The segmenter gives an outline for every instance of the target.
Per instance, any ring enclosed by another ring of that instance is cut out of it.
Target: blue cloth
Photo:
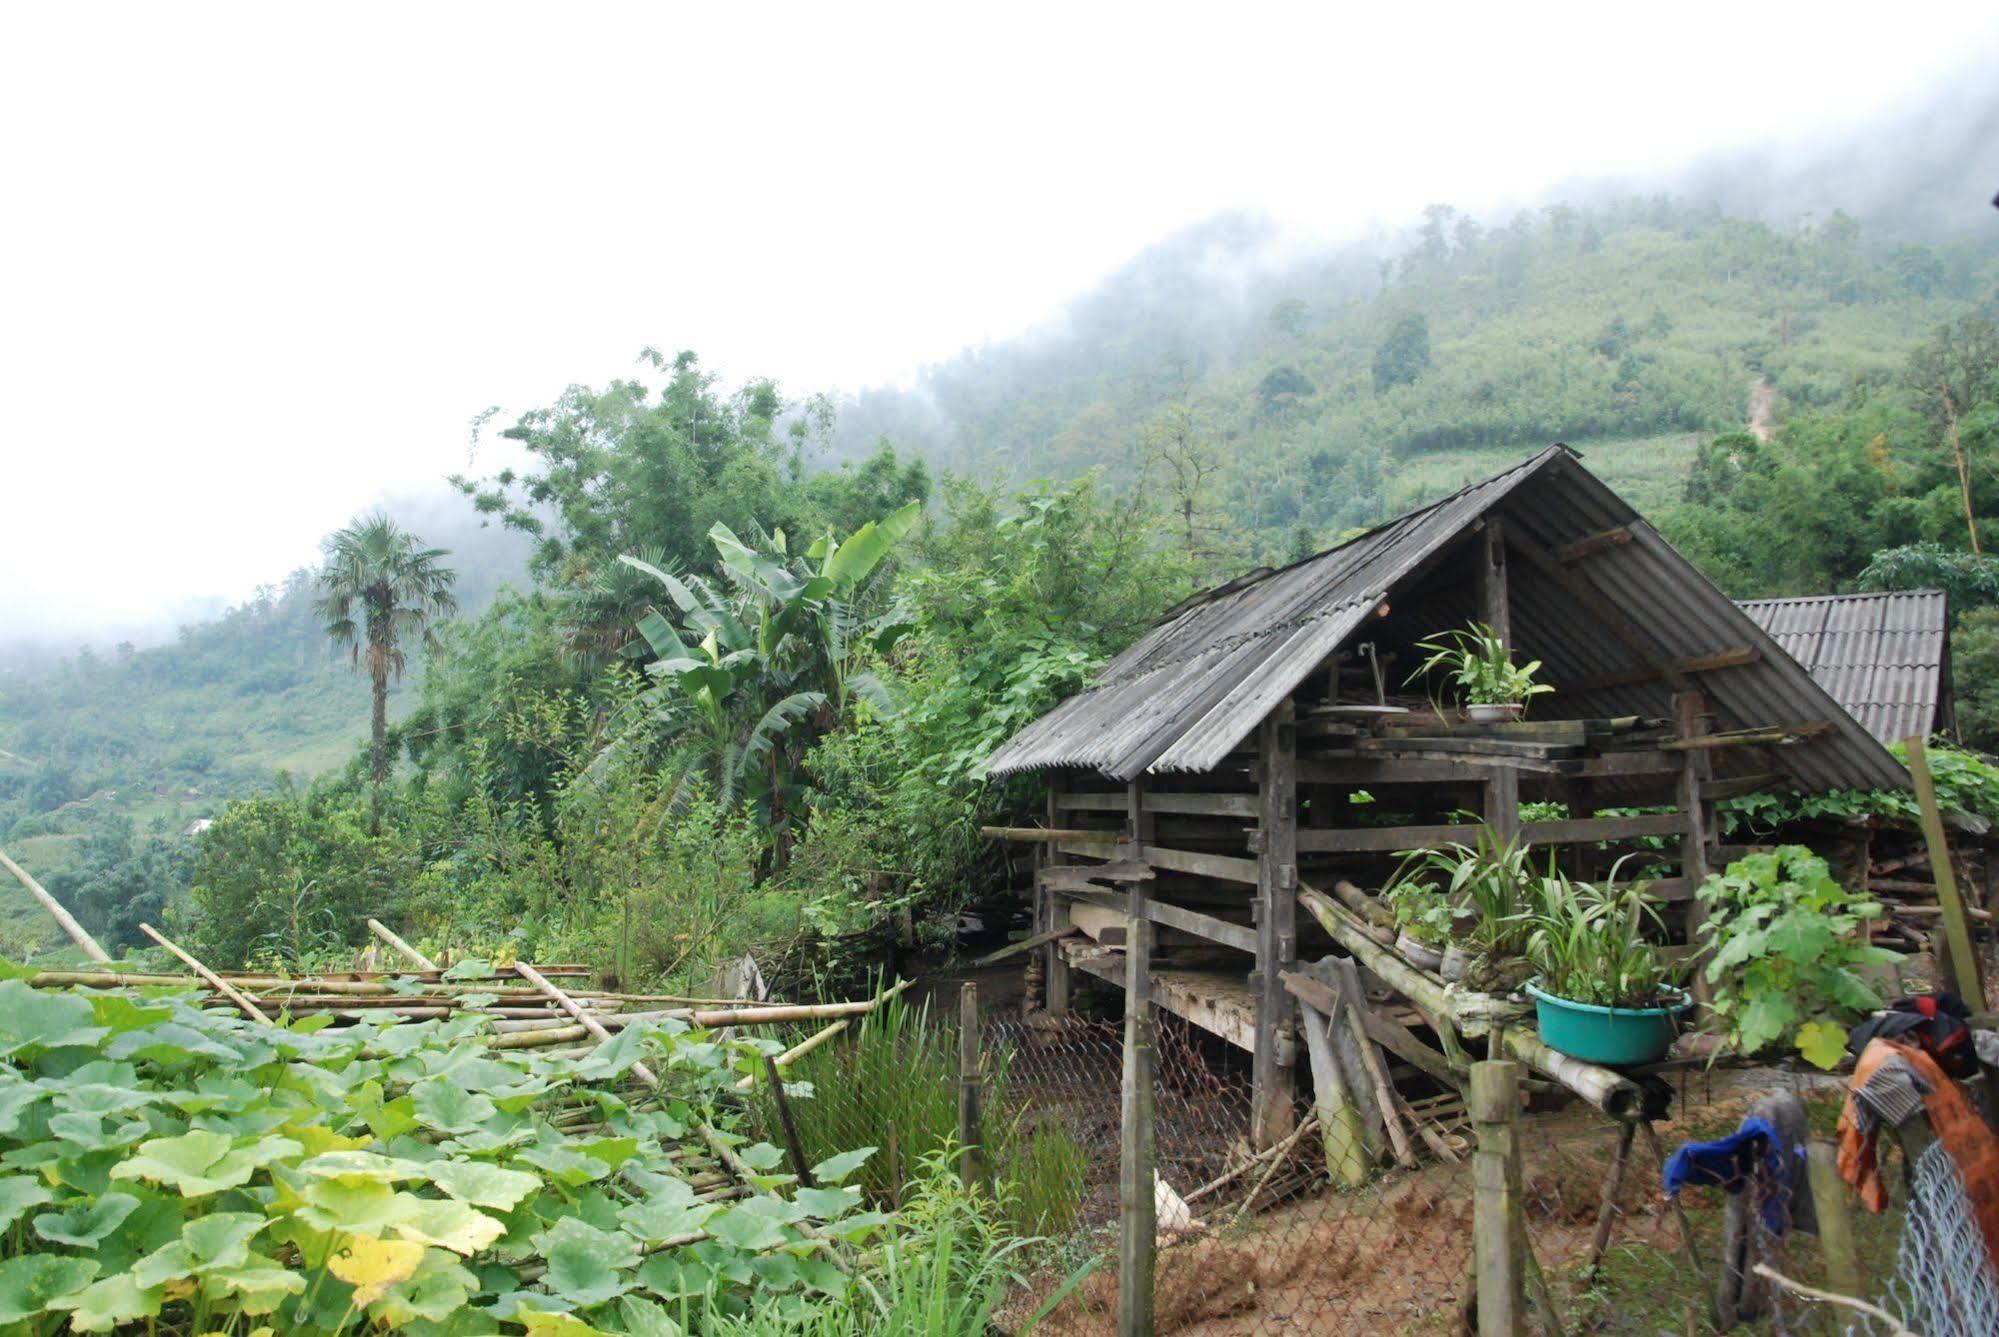
[[[1796,1166],[1786,1166],[1779,1149],[1781,1140],[1777,1130],[1764,1118],[1753,1115],[1745,1118],[1735,1133],[1710,1142],[1687,1143],[1674,1152],[1666,1162],[1663,1175],[1666,1192],[1675,1196],[1683,1186],[1720,1186],[1733,1195],[1754,1183],[1759,1157],[1768,1182],[1778,1189],[1764,1195],[1761,1210],[1765,1226],[1775,1235],[1782,1235],[1789,1226],[1789,1205],[1798,1189]]]

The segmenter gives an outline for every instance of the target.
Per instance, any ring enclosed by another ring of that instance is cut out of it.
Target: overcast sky
[[[1035,322],[1150,241],[1224,208],[1255,207],[1313,235],[1402,220],[1428,202],[1519,198],[1578,173],[1657,170],[1732,145],[1827,138],[1891,115],[1999,40],[1999,8],[1990,4],[1379,7],[1096,5],[1061,5],[275,4],[7,5],[0,23],[0,640],[27,631],[73,638],[245,591],[312,557],[318,537],[382,493],[425,488],[466,463],[466,422],[483,407],[529,408],[570,384],[628,373],[641,346],[694,347],[730,379],[770,373],[792,392],[878,382]]]

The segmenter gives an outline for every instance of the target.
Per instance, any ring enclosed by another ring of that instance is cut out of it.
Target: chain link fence
[[[1730,1330],[1942,1336],[1999,1332],[1999,1287],[1964,1245],[1979,1244],[1946,1156],[1914,1178],[1884,1149],[1889,1209],[1848,1216],[1860,1276],[1844,1278],[1817,1235],[1794,1229],[1770,1207],[1768,1179],[1684,1188],[1675,1200],[1662,1192],[1662,1161],[1683,1143],[1728,1135],[1774,1087],[1798,1094],[1811,1138],[1831,1138],[1845,1087],[1807,1074],[1693,1071],[1673,1076],[1666,1119],[1631,1130],[1533,1081],[1519,1123],[1519,1211],[1525,1227],[1526,1329],[1543,1333],[1657,1334]],[[1291,1135],[1260,1151],[1251,1143],[1250,1057],[1207,1032],[1154,1009],[1156,1240],[1153,1327],[1158,1334],[1451,1333],[1465,1332],[1473,1296],[1475,1131],[1460,1092],[1398,1068],[1415,1163],[1400,1169],[1384,1129],[1363,1129],[1368,1170],[1363,1183],[1340,1188],[1304,1071]],[[975,1165],[1010,1233],[1037,1241],[1014,1256],[1015,1288],[997,1316],[1001,1329],[1074,1337],[1117,1332],[1123,1022],[1033,1013],[998,1003],[980,1016],[971,1086],[983,1159]],[[958,1146],[968,1088],[957,1006],[888,1008],[791,1063],[792,1115],[807,1161],[860,1145],[879,1147],[859,1181],[883,1210],[896,1211],[922,1169]],[[1815,1295],[1822,1290],[1858,1296],[1877,1313]],[[772,1142],[783,1135],[767,1095],[761,1096]]]

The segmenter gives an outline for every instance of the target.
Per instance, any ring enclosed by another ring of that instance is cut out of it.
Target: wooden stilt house
[[[1040,963],[1045,1010],[1063,1014],[1077,970],[1123,985],[1126,964],[1112,951],[1123,923],[1151,921],[1150,1001],[1252,1054],[1252,1139],[1264,1146],[1285,1135],[1295,1120],[1296,1010],[1285,976],[1333,947],[1314,917],[1298,915],[1301,890],[1345,884],[1379,888],[1399,851],[1476,838],[1480,823],[1555,848],[1579,875],[1600,875],[1621,850],[1646,840],[1670,867],[1652,889],[1666,903],[1684,906],[1714,858],[1713,801],[1769,785],[1805,790],[1906,785],[1905,771],[1748,613],[1724,596],[1562,445],[1284,570],[1255,572],[1189,601],[1123,653],[1087,688],[1017,734],[989,760],[992,773],[1042,772],[1049,788],[1045,828],[1006,833],[1039,844],[1035,926],[1051,938]],[[1522,723],[1472,726],[1405,685],[1422,640],[1475,619],[1492,625],[1554,688]],[[1567,815],[1521,822],[1523,799],[1564,803]]]

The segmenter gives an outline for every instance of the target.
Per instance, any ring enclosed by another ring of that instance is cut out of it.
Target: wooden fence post
[[[1972,1011],[1984,1011],[1985,1001],[1977,957],[1957,883],[1922,736],[1910,736],[1905,742],[1909,770],[1913,779],[1945,933],[1955,973],[1957,993]]]
[[[1522,1332],[1525,1307],[1526,1240],[1522,1199],[1519,1139],[1521,1066],[1507,1061],[1485,1061],[1472,1064],[1467,1105],[1477,1140],[1474,1156],[1474,1249],[1479,1337],[1517,1337]]]
[[[981,1062],[978,993],[976,982],[967,981],[961,986],[958,1109],[958,1136],[963,1155],[962,1177],[965,1184],[984,1183],[987,1177],[988,1161],[983,1146],[982,1119],[984,1086]]]
[[[1154,1051],[1149,999],[1150,953],[1154,927],[1149,920],[1133,917],[1127,925],[1125,1017],[1121,1119],[1119,1275],[1117,1330],[1119,1337],[1150,1337],[1153,1332],[1153,1288],[1156,1242],[1156,1215],[1154,1151]]]
[[[1819,1229],[1820,1242],[1826,1265],[1826,1280],[1830,1288],[1850,1296],[1864,1297],[1845,1185],[1836,1164],[1835,1150],[1829,1142],[1813,1141],[1807,1147],[1809,1184]]]

